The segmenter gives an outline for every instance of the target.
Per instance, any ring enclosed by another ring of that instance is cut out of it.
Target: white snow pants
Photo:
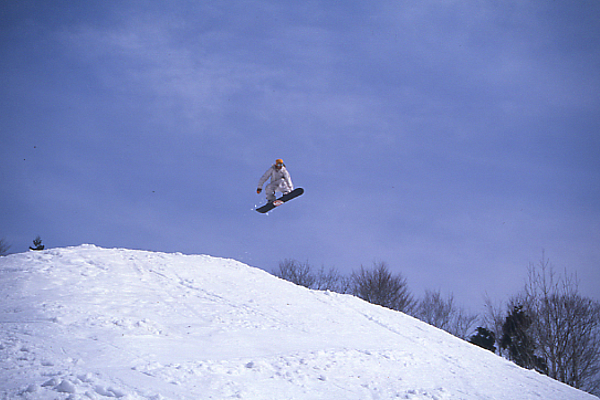
[[[276,198],[275,192],[280,192],[285,195],[291,191],[288,186],[285,180],[282,178],[270,183],[266,186],[265,191],[267,201],[274,201]]]

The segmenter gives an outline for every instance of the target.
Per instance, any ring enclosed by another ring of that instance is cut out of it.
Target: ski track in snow
[[[415,400],[474,399],[498,400],[513,399],[574,400],[598,399],[531,371],[524,370],[503,359],[405,315],[363,302],[353,296],[307,290],[235,261],[202,255],[167,254],[83,245],[74,247],[18,254],[0,258],[0,399],[161,399],[411,399]]]

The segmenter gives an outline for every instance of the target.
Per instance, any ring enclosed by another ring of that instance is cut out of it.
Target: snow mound
[[[525,369],[401,313],[372,305],[351,296],[305,289],[279,279],[263,271],[232,260],[200,255],[170,254],[83,246],[24,253],[0,258],[0,399],[192,399],[411,399],[415,400],[472,399],[503,400],[508,399],[581,400],[597,398]]]

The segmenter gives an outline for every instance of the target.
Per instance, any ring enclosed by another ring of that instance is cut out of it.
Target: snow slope
[[[405,315],[361,301],[353,296],[307,290],[239,262],[202,255],[169,254],[83,246],[17,254],[0,258],[0,400],[9,399],[261,399],[466,399],[506,400],[531,399],[555,400],[598,399],[534,372],[521,369],[510,362]]]

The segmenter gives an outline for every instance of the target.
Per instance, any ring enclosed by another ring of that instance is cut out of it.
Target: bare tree
[[[303,263],[303,264],[295,260],[290,259],[286,259],[280,262],[279,261],[278,270],[274,272],[274,275],[288,281],[311,289],[315,283],[316,279],[311,270],[311,265],[307,262]]]
[[[400,273],[393,275],[387,266],[385,262],[374,263],[372,270],[367,270],[362,265],[358,272],[354,272],[351,277],[351,293],[371,303],[383,306],[392,309],[408,313],[413,312],[416,303],[408,288],[406,280]]]
[[[434,291],[426,290],[424,297],[418,304],[415,315],[414,316],[426,323],[441,329],[447,329],[450,325],[454,308],[454,298],[452,294],[446,299],[443,298],[440,291]]]
[[[429,324],[444,330],[460,338],[465,339],[472,333],[478,317],[477,315],[467,313],[463,308],[457,306],[454,301],[454,297],[452,294],[445,298],[443,298],[440,291],[433,291],[427,290],[424,297],[419,302],[415,311],[415,317]]]
[[[6,242],[4,238],[3,238],[1,239],[0,240],[0,256],[6,255],[11,246]]]
[[[4,238],[0,239],[0,256],[8,254],[7,253],[11,246],[6,242]]]
[[[577,279],[573,276],[558,276],[543,255],[538,265],[530,264],[528,279],[523,296],[525,307],[533,318],[532,327],[540,354],[547,363],[549,376],[574,387],[593,393],[600,392],[600,304],[596,301],[579,295]]]
[[[350,285],[349,279],[346,277],[340,274],[338,270],[334,268],[331,268],[326,271],[324,267],[320,267],[322,268],[316,273],[315,278],[314,289],[321,290],[327,290],[332,292],[341,293],[348,293]]]
[[[303,263],[290,259],[286,259],[279,263],[278,270],[272,273],[283,279],[308,288],[318,290],[327,290],[339,293],[347,293],[349,289],[349,279],[343,276],[334,267],[327,270],[322,266],[318,271],[314,271],[313,267],[307,262]]]
[[[503,334],[503,329],[502,329],[506,316],[506,311],[515,307],[508,307],[502,302],[498,304],[494,304],[492,300],[486,296],[485,301],[486,312],[483,315],[482,320],[484,324],[493,335],[496,341],[498,354],[501,356],[507,356],[507,354],[503,354],[503,350],[500,346],[499,341]]]
[[[462,339],[467,340],[470,334],[474,332],[477,321],[479,317],[477,314],[473,314],[469,313],[462,308],[457,308],[449,328],[446,331]]]

